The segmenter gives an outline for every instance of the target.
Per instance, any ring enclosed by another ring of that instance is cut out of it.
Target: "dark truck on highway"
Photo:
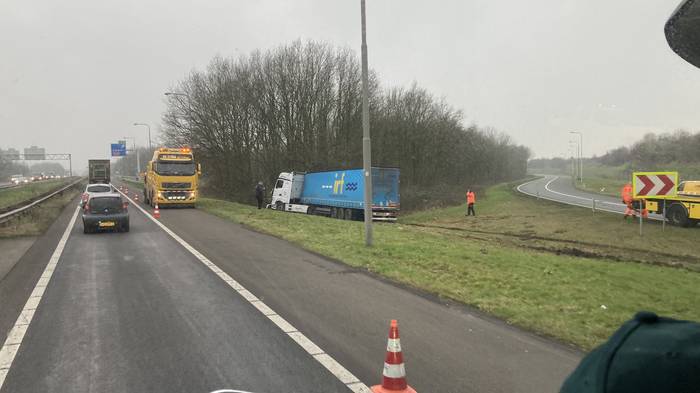
[[[110,159],[90,159],[89,162],[89,170],[88,172],[89,184],[102,183],[106,184],[110,183]]]

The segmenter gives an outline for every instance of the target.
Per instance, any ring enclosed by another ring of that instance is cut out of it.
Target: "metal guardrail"
[[[18,186],[18,184],[10,183],[6,184],[0,185],[0,189],[4,189],[16,187]]]
[[[26,205],[12,210],[4,213],[0,214],[0,223],[3,223],[27,211],[53,197],[59,194],[81,182],[84,178],[80,178],[75,181],[53,192],[30,203]]]

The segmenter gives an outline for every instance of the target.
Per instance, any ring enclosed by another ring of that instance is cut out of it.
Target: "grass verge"
[[[0,190],[0,209],[9,207],[31,199],[56,189],[63,185],[67,184],[72,179],[62,179],[60,180],[51,180],[27,184],[22,186],[5,189]]]
[[[438,209],[406,216],[397,224],[379,224],[375,226],[375,246],[367,249],[363,244],[363,223],[256,209],[246,205],[202,197],[198,207],[213,214],[283,238],[311,250],[402,283],[451,299],[471,305],[519,326],[569,342],[584,349],[589,349],[604,340],[622,322],[642,308],[668,316],[698,320],[700,316],[695,300],[700,298],[699,274],[690,270],[627,261],[622,252],[620,259],[603,256],[581,257],[546,249],[539,250],[522,245],[533,241],[510,234],[531,236],[540,233],[569,240],[582,236],[594,243],[595,239],[608,241],[598,246],[603,249],[624,231],[634,232],[633,225],[624,223],[616,215],[610,218],[563,206],[546,204],[513,194],[507,185],[489,188],[477,205],[478,218],[464,218],[464,207]],[[600,230],[594,230],[599,220],[606,222]],[[693,250],[680,251],[697,254],[697,244]],[[635,246],[645,242],[634,240]],[[676,227],[666,234],[676,233]],[[450,226],[458,229],[443,229]]]
[[[53,197],[33,208],[26,214],[12,220],[4,224],[4,226],[0,226],[0,238],[7,238],[25,236],[36,236],[44,233],[49,226],[54,222],[68,203],[80,193],[84,184],[80,183],[77,187],[72,187],[61,194]]]
[[[133,187],[138,189],[143,190],[144,187],[143,182],[133,180],[126,178],[122,178],[121,180],[122,182],[130,187]]]

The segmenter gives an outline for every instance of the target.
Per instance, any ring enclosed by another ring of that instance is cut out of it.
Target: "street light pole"
[[[151,136],[151,129],[149,124],[143,123],[138,123],[136,122],[132,124],[135,126],[144,126],[148,128],[148,141],[149,151],[153,150],[152,149]]]
[[[577,134],[579,137],[579,158],[580,180],[582,184],[583,182],[583,168],[582,159],[583,141],[583,137],[581,132],[574,131],[570,131],[571,134]]]
[[[579,145],[578,141],[569,140],[569,146],[575,148],[574,153],[572,157],[573,167],[574,167],[573,174],[573,179],[574,185],[580,169],[580,168],[577,168],[576,162],[578,161],[579,167],[580,167],[580,152]]]
[[[569,146],[568,153],[570,156],[570,161],[572,178],[575,178],[576,175],[576,171],[575,158],[574,159],[575,154],[573,150],[571,144]]]
[[[362,65],[362,116],[363,138],[363,172],[365,181],[364,204],[365,244],[369,247],[373,245],[372,226],[372,187],[371,164],[371,146],[369,116],[368,87],[368,65],[366,35],[366,11],[365,0],[361,0],[361,21],[362,43],[361,47]]]
[[[136,157],[137,167],[137,171],[136,175],[137,179],[140,179],[140,158],[138,152],[136,148],[135,139],[135,137],[129,137],[125,136],[124,139],[132,139],[133,145],[132,151],[135,153]]]

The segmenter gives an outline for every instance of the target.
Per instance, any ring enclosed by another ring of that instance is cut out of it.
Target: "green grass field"
[[[635,224],[625,222],[617,215],[593,214],[589,211],[535,200],[515,194],[507,184],[486,189],[478,198],[477,217],[464,217],[464,206],[426,211],[402,217],[398,224],[376,224],[375,229],[375,246],[367,249],[363,244],[363,223],[265,210],[260,211],[250,206],[203,197],[198,207],[211,213],[291,241],[303,247],[381,275],[395,281],[473,306],[519,326],[589,349],[604,340],[622,322],[639,310],[649,310],[673,317],[700,320],[700,310],[695,303],[700,297],[700,274],[694,271],[698,266],[698,229],[668,228],[662,233],[660,226],[648,225],[646,235],[640,239]]]
[[[0,190],[0,208],[8,207],[36,197],[59,188],[59,187],[68,183],[71,179],[62,179],[58,180],[51,180],[34,183],[30,183],[22,186],[5,189]]]

